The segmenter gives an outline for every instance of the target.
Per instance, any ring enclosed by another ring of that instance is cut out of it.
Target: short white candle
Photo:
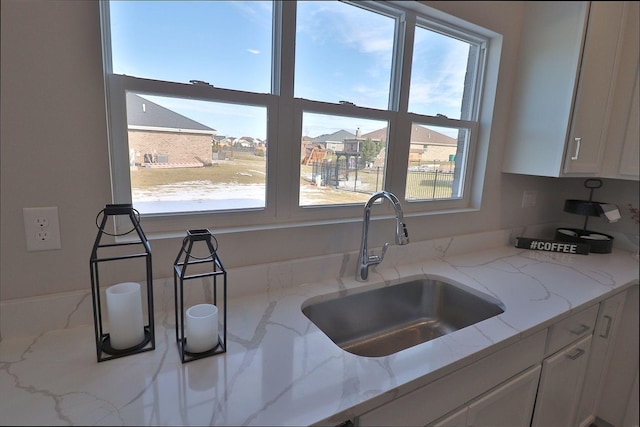
[[[140,283],[131,282],[124,282],[109,287],[106,291],[107,307],[109,322],[110,345],[113,349],[120,350],[131,348],[141,343],[144,339],[144,329]]]
[[[191,353],[199,353],[211,350],[218,344],[218,309],[215,305],[209,304],[199,304],[191,307],[186,311],[186,329],[185,333],[187,341],[186,350]]]

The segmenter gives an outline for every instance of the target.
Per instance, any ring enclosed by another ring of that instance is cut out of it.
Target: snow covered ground
[[[246,209],[264,208],[266,198],[264,185],[258,184],[214,184],[209,181],[192,181],[175,184],[168,184],[156,186],[149,189],[132,189],[132,197],[134,206],[141,214],[162,213],[174,213],[200,211]],[[340,199],[344,198],[346,192],[349,203],[358,202],[359,198],[364,202],[368,198],[367,194],[338,191],[311,185],[304,185],[301,190],[300,203],[304,206],[341,203]],[[339,200],[335,194],[342,193]]]

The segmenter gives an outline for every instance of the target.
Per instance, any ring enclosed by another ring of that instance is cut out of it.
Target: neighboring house
[[[242,136],[242,137],[235,139],[233,143],[235,145],[240,146],[244,148],[255,148],[259,146],[259,145],[264,143],[260,139],[248,136]]]
[[[457,140],[453,138],[420,125],[413,125],[409,157],[409,163],[446,162],[450,161],[451,156],[455,156],[457,148]],[[315,138],[303,138],[301,155],[303,159],[308,156],[313,148],[325,148],[338,153],[356,153],[360,151],[361,144],[366,141],[387,141],[387,128],[386,127],[362,135],[358,128],[355,135],[347,131],[342,130],[329,134],[322,135]],[[382,149],[372,166],[384,166],[386,149]]]
[[[344,147],[343,151],[346,153],[358,153],[362,151],[361,149],[362,143],[368,140],[378,142],[386,138],[386,128],[384,129],[385,135],[381,138],[377,136],[372,135],[373,132],[368,134],[362,135],[359,127],[356,131],[356,136],[344,139]]]
[[[418,125],[413,125],[412,129],[410,153],[415,153],[420,155],[420,161],[425,162],[431,162],[435,161],[446,162],[450,160],[451,156],[455,156],[457,148],[457,139],[448,136],[428,128]]]
[[[212,164],[212,144],[217,131],[207,126],[186,117],[135,94],[127,93],[127,105],[128,136],[131,166],[162,167],[207,166]]]
[[[334,152],[345,151],[345,147],[344,144],[345,140],[351,139],[355,138],[355,135],[347,131],[343,130],[339,130],[331,134],[324,134],[317,137],[311,139],[310,141],[313,146],[321,145],[325,148]]]
[[[413,125],[411,136],[411,141],[409,157],[409,163],[430,162],[446,162],[450,160],[451,156],[455,156],[457,148],[457,140],[453,138],[420,125]],[[378,130],[362,135],[362,139],[381,140],[386,140],[387,136],[387,128],[383,128]],[[385,150],[383,149],[376,160],[375,165],[384,165],[385,155]]]

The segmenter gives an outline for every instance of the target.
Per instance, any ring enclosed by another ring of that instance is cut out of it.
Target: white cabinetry
[[[607,386],[615,381],[611,377],[611,367],[616,355],[613,339],[623,322],[630,323],[623,317],[624,313],[634,313],[637,325],[637,309],[627,309],[629,290],[574,313],[545,329],[488,356],[357,417],[356,424],[362,426],[376,425],[431,426],[444,427],[457,426],[482,426],[501,427],[532,426],[536,427],[588,425],[597,414],[602,417],[603,405],[610,412],[612,405],[605,401]]]
[[[640,288],[636,285],[627,290],[625,302],[620,319],[620,323],[610,359],[607,365],[607,373],[602,385],[597,410],[598,417],[615,426],[628,427],[640,424],[638,418],[639,411],[638,388],[638,369],[640,358],[639,352],[640,348],[639,342],[640,334],[639,328],[640,322]],[[628,423],[624,419],[633,421]]]
[[[467,427],[481,426],[504,427],[526,427],[530,425],[540,373],[540,365],[537,365],[503,384],[474,401],[468,406],[458,410],[442,419],[430,425],[437,427]]]
[[[640,178],[640,110],[639,62],[640,50],[640,2],[625,2],[623,34],[621,40],[620,61],[618,66],[614,96],[607,137],[607,146],[602,176],[608,178],[631,179],[636,180]]]
[[[618,43],[624,8],[624,2],[526,2],[519,59],[519,67],[516,79],[508,137],[503,166],[503,172],[545,176],[596,176],[600,174],[605,151],[606,133],[611,108],[616,66],[618,59]]]
[[[368,412],[358,417],[357,424],[361,426],[389,426],[393,425],[412,426],[423,426],[428,425],[444,415],[461,406],[468,406],[469,402],[533,366],[539,364],[544,352],[546,330],[537,333],[484,358],[453,373]]]
[[[597,409],[601,388],[607,373],[606,368],[614,347],[613,343],[616,335],[625,301],[626,292],[623,292],[601,303],[593,336],[587,372],[583,388],[581,401],[576,425],[587,427],[597,417]]]
[[[576,419],[591,346],[592,335],[596,322],[600,305],[596,304],[569,317],[553,325],[549,329],[545,354],[545,358],[542,364],[542,370],[532,425],[534,427],[561,426],[574,426]]]
[[[558,351],[577,340],[591,334],[593,331],[596,323],[599,307],[598,303],[569,317],[555,324],[550,327],[546,347],[545,356],[548,356]]]
[[[429,424],[429,427],[463,427],[467,425],[468,407],[465,406],[447,415],[441,419],[433,423]]]
[[[476,401],[470,405],[466,425],[470,427],[477,426],[512,427],[529,427],[533,410],[540,373],[540,366],[535,366],[508,383]]]
[[[576,343],[544,360],[538,396],[532,426],[537,427],[562,426],[574,426],[580,398],[582,385],[587,366],[590,345],[592,336],[588,335]]]

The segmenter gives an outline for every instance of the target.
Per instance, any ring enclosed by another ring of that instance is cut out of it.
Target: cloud
[[[247,53],[248,52],[252,54],[260,54],[260,51],[255,49],[247,49]]]
[[[334,43],[345,45],[359,52],[365,53],[380,54],[388,58],[389,52],[393,49],[394,31],[394,23],[393,19],[349,5],[341,3],[306,2],[298,6],[300,10],[304,7],[304,14],[298,16],[298,31],[305,33],[310,39],[319,44]]]

